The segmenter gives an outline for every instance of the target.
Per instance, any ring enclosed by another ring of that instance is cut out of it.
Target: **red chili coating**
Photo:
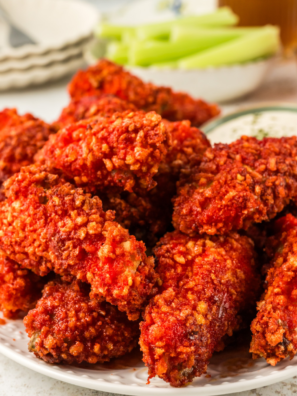
[[[57,121],[53,124],[58,130],[67,126],[67,125],[75,123],[81,120],[91,118],[95,116],[108,117],[112,115],[117,112],[123,112],[127,110],[136,111],[137,109],[134,105],[119,98],[115,96],[111,95],[100,95],[98,96],[89,96],[83,97],[76,99],[71,100],[68,106],[63,109]]]
[[[288,357],[292,359],[297,352],[297,315],[296,311],[297,295],[297,219],[290,214],[277,220],[273,225],[274,231],[274,235],[268,238],[265,249],[270,260],[265,285],[265,291],[258,305],[258,313],[251,326],[253,336],[250,350],[253,354],[253,358],[264,357],[269,364],[274,366],[280,361]]]
[[[155,111],[163,117],[171,121],[176,121],[188,119],[194,126],[199,126],[220,113],[218,106],[213,104],[209,104],[199,99],[193,99],[190,95],[180,92],[173,92],[169,87],[159,87],[149,83],[145,83],[140,79],[126,71],[122,67],[104,59],[99,61],[96,65],[90,67],[84,71],[79,71],[73,78],[68,87],[68,90],[71,97],[76,99],[85,96],[91,96],[105,94],[111,94],[131,103],[139,109],[146,111]]]
[[[15,318],[20,311],[28,312],[28,310],[32,308],[41,296],[41,291],[46,281],[39,276],[27,269],[22,268],[21,266],[11,259],[0,256],[0,309],[3,313],[4,317],[11,318]]]
[[[90,185],[97,188],[116,187],[132,192],[135,185],[148,189],[153,188],[157,183],[153,181],[153,177],[158,171],[159,165],[166,155],[169,136],[160,116],[153,112],[149,113],[127,111],[123,113],[117,113],[109,118],[99,117],[78,122],[59,131],[45,146],[43,152],[43,159],[51,167],[58,168],[75,181],[78,186]]]
[[[89,290],[87,286],[76,280],[70,284],[57,281],[48,283],[44,289],[42,298],[38,302],[36,308],[30,311],[24,319],[26,330],[30,338],[29,351],[33,352],[39,358],[49,363],[80,363],[84,361],[93,364],[100,362],[108,361],[113,358],[121,356],[130,351],[137,345],[139,330],[138,322],[130,322],[125,314],[120,312],[117,308],[105,302],[100,302],[89,299]]]
[[[176,183],[180,176],[185,177],[190,173],[193,166],[198,165],[201,161],[203,154],[210,144],[205,135],[198,129],[191,126],[189,121],[170,122],[164,121],[167,129],[171,137],[171,143],[164,161],[160,165],[158,174],[154,178],[158,185],[148,192],[143,189],[138,189],[132,193],[125,192],[120,194],[110,193],[104,194],[98,193],[103,202],[104,209],[110,209],[115,211],[116,215],[116,221],[129,230],[139,240],[143,240],[147,247],[154,247],[160,237],[164,235],[169,229],[171,225],[172,211],[172,205],[171,201],[176,193]]]
[[[49,137],[55,131],[54,128],[42,121],[29,114],[21,116],[17,113],[16,109],[5,109],[0,112],[0,185],[12,175],[20,170],[22,166],[26,166],[32,163],[35,154],[42,148]],[[0,198],[4,199],[4,196]]]
[[[177,231],[165,235],[158,244],[155,253],[160,277],[163,282],[159,289],[159,294],[152,299],[145,311],[144,320],[140,325],[141,329],[140,345],[144,355],[144,361],[149,371],[149,379],[157,375],[167,382],[176,387],[184,386],[192,381],[194,377],[200,376],[207,371],[208,362],[215,350],[222,348],[222,338],[226,335],[230,336],[240,323],[238,312],[245,310],[250,310],[256,301],[260,283],[259,277],[256,271],[255,254],[252,241],[248,238],[235,233],[228,236],[207,237],[190,237]]]
[[[6,192],[7,200],[0,204],[0,248],[10,258],[18,262],[24,267],[33,270],[36,274],[44,275],[52,270],[61,275],[72,275],[83,281],[91,284],[91,298],[105,299],[111,303],[118,306],[121,311],[126,311],[131,320],[136,320],[147,299],[153,291],[157,277],[154,270],[154,259],[145,255],[145,244],[139,242],[117,223],[113,221],[114,215],[111,211],[105,213],[102,208],[102,203],[98,197],[91,197],[56,175],[48,172],[42,167],[30,166],[24,168],[6,182]]]
[[[225,234],[232,230],[247,229],[251,224],[270,220],[297,196],[297,137],[271,138],[266,138],[259,142],[256,138],[243,136],[242,138],[230,144],[216,144],[213,148],[209,148],[205,153],[200,166],[192,172],[190,183],[180,186],[177,196],[174,201],[173,223],[175,228],[190,235],[198,233],[217,234]]]

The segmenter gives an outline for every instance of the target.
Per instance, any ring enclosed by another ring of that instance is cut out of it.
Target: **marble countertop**
[[[67,384],[47,377],[25,368],[5,357],[0,354],[0,396],[45,396],[113,396],[112,394],[98,391],[90,390]],[[7,107],[17,107],[21,113],[27,111],[32,112],[37,116],[49,121],[54,120],[58,115],[62,107],[67,104],[68,99],[66,88],[69,77],[57,82],[42,86],[19,91],[12,91],[0,94],[0,108]],[[255,103],[272,101],[297,103],[297,62],[292,61],[290,62],[282,62],[276,65],[265,81],[261,88],[252,94],[238,101],[222,105],[223,114],[239,108],[255,104]],[[236,396],[273,396],[292,395],[297,394],[297,376],[295,378],[270,386],[254,390],[232,394]],[[106,2],[106,0],[89,0],[105,11],[109,9],[110,5],[122,4],[127,0],[115,0]]]

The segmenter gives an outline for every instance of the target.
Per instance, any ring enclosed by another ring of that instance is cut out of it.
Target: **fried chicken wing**
[[[19,264],[12,260],[1,255],[0,258],[0,309],[3,313],[4,317],[13,318],[21,311],[28,312],[28,310],[32,308],[41,296],[41,290],[45,284],[46,280],[27,269],[22,268]]]
[[[132,192],[135,185],[148,189],[153,188],[156,184],[152,177],[158,172],[159,164],[165,157],[169,143],[169,135],[160,116],[153,112],[149,113],[127,111],[123,113],[117,113],[108,118],[101,117],[80,121],[61,130],[45,145],[42,156],[38,156],[38,162],[45,162],[48,166],[62,170],[66,175],[73,179],[78,186],[93,186],[99,189],[115,187]]]
[[[139,109],[146,111],[155,111],[163,117],[171,121],[175,121],[187,119],[191,121],[193,125],[199,126],[221,112],[216,105],[207,103],[199,99],[194,99],[186,93],[175,93],[170,88],[162,87],[158,87],[150,83],[145,83],[137,77],[124,70],[121,66],[115,64],[107,60],[101,60],[95,65],[90,67],[84,71],[79,71],[74,77],[70,83],[68,88],[70,96],[75,99],[87,96],[91,96],[103,94],[111,94],[131,103]]]
[[[189,183],[181,183],[174,204],[173,225],[179,230],[190,235],[198,233],[217,234],[224,234],[232,230],[246,229],[253,223],[258,223],[272,219],[278,213],[292,200],[296,200],[297,190],[297,137],[271,138],[265,138],[261,141],[251,137],[244,137],[230,144],[218,144],[213,148],[208,149],[205,153],[200,166],[193,170]]]
[[[296,267],[297,253],[297,219],[290,214],[279,219],[273,224],[274,234],[267,239],[265,249],[269,259],[269,264],[265,267],[268,271],[265,284],[265,291],[258,305],[258,313],[251,326],[253,336],[250,350],[253,354],[254,358],[262,357],[266,359],[268,363],[274,366],[281,360],[289,357],[292,359],[297,352],[297,316],[296,312],[297,292],[297,271]]]
[[[127,192],[119,193],[98,193],[101,199],[105,210],[110,209],[115,211],[117,221],[126,228],[139,240],[143,240],[147,247],[154,247],[159,239],[168,231],[171,226],[172,210],[172,205],[171,201],[176,193],[176,183],[180,176],[186,177],[190,173],[193,166],[198,165],[201,161],[203,154],[210,144],[205,135],[198,129],[191,126],[189,121],[172,122],[164,121],[167,129],[171,137],[171,143],[164,161],[160,165],[159,170],[157,174],[154,178],[157,183],[156,187],[149,191],[138,188],[132,193]]]
[[[214,351],[222,348],[222,338],[226,335],[232,335],[233,331],[239,327],[240,321],[238,314],[242,311],[249,311],[256,302],[260,281],[257,273],[255,260],[256,256],[252,241],[248,238],[235,233],[228,236],[220,236],[190,237],[176,231],[163,237],[155,250],[156,259],[158,264],[157,268],[162,282],[159,292],[150,302],[145,311],[144,320],[141,324],[141,334],[140,343],[144,356],[144,361],[149,371],[149,378],[158,376],[173,386],[178,387],[188,384],[193,378],[201,375],[206,372],[208,363]]]
[[[111,95],[100,95],[98,96],[89,96],[83,97],[76,99],[71,100],[70,104],[62,110],[61,114],[58,119],[53,125],[58,129],[66,127],[67,125],[75,123],[81,120],[91,118],[95,116],[99,116],[106,117],[110,116],[117,112],[123,112],[127,110],[136,111],[137,109],[133,104],[123,100],[115,96]]]
[[[39,358],[49,363],[56,363],[67,362],[68,364],[86,362],[93,364],[100,362],[108,361],[113,358],[119,357],[129,352],[137,345],[139,330],[138,322],[130,322],[125,314],[121,312],[115,307],[105,302],[100,302],[90,299],[88,286],[76,280],[70,284],[60,281],[50,282],[45,286],[42,297],[38,302],[36,308],[30,311],[24,319],[26,330],[30,338],[29,349]]]
[[[21,116],[17,113],[16,109],[5,109],[0,112],[0,177],[1,199],[5,199],[2,193],[2,183],[12,175],[20,170],[22,166],[25,166],[33,163],[34,156],[43,146],[51,134],[55,132],[54,128],[42,121],[34,117],[30,114],[26,114]]]
[[[71,184],[66,182],[58,175],[47,172],[43,167],[31,166],[24,168],[6,182],[6,192],[7,200],[0,204],[0,248],[8,257],[18,262],[24,267],[32,270],[39,275],[46,275],[50,270],[62,275],[72,275],[83,281],[91,284],[91,298],[105,299],[111,303],[118,306],[121,311],[126,311],[130,319],[136,320],[144,305],[146,300],[153,291],[157,277],[154,270],[154,262],[153,257],[147,257],[145,253],[145,244],[139,242],[117,223],[113,221],[115,215],[110,211],[105,213],[102,208],[102,203],[97,196],[92,198],[81,189],[77,189]]]

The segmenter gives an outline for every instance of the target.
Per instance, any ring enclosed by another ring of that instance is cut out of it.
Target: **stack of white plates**
[[[40,84],[74,72],[83,65],[82,53],[92,36],[93,29],[99,19],[98,11],[89,4],[76,0],[0,0],[0,5],[9,15],[14,24],[33,39],[37,44],[13,48],[9,46],[9,25],[0,18],[0,90],[23,87],[33,84]]]

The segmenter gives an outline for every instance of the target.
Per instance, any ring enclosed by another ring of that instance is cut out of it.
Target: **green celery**
[[[218,9],[214,12],[209,14],[197,15],[186,16],[174,19],[169,21],[150,24],[143,25],[136,28],[136,34],[138,39],[146,40],[153,39],[160,39],[158,38],[168,39],[170,35],[171,29],[175,26],[218,26],[233,26],[238,22],[238,18],[232,11],[229,7],[223,7]]]
[[[244,35],[262,29],[259,27],[252,27],[244,28],[240,27],[224,28],[195,27],[174,26],[171,31],[170,38],[171,42],[183,42],[187,41],[208,40],[214,40],[218,37],[218,44],[233,39],[238,38]]]
[[[97,37],[104,38],[108,38],[121,40],[123,34],[129,33],[133,34],[135,30],[135,28],[130,26],[127,26],[115,25],[107,23],[100,23],[95,29],[95,36]]]
[[[260,57],[271,55],[277,52],[280,43],[279,38],[279,29],[276,27],[268,25],[254,32],[245,35],[239,38],[204,51],[179,60],[178,65],[181,69],[185,69],[206,68],[212,66],[218,66],[227,65],[251,61]]]
[[[201,29],[199,39],[198,36],[193,40],[173,41],[159,41],[155,40],[147,41],[133,41],[130,46],[129,55],[129,63],[136,65],[145,66],[156,63],[172,61],[179,59],[198,52],[203,51],[211,47],[216,46],[227,41],[238,37],[238,35],[230,34],[224,34],[220,31],[216,32],[211,29]]]
[[[108,43],[105,56],[106,58],[115,62],[122,65],[127,64],[128,60],[128,54],[129,46],[128,44],[116,41],[111,41],[113,42]]]

